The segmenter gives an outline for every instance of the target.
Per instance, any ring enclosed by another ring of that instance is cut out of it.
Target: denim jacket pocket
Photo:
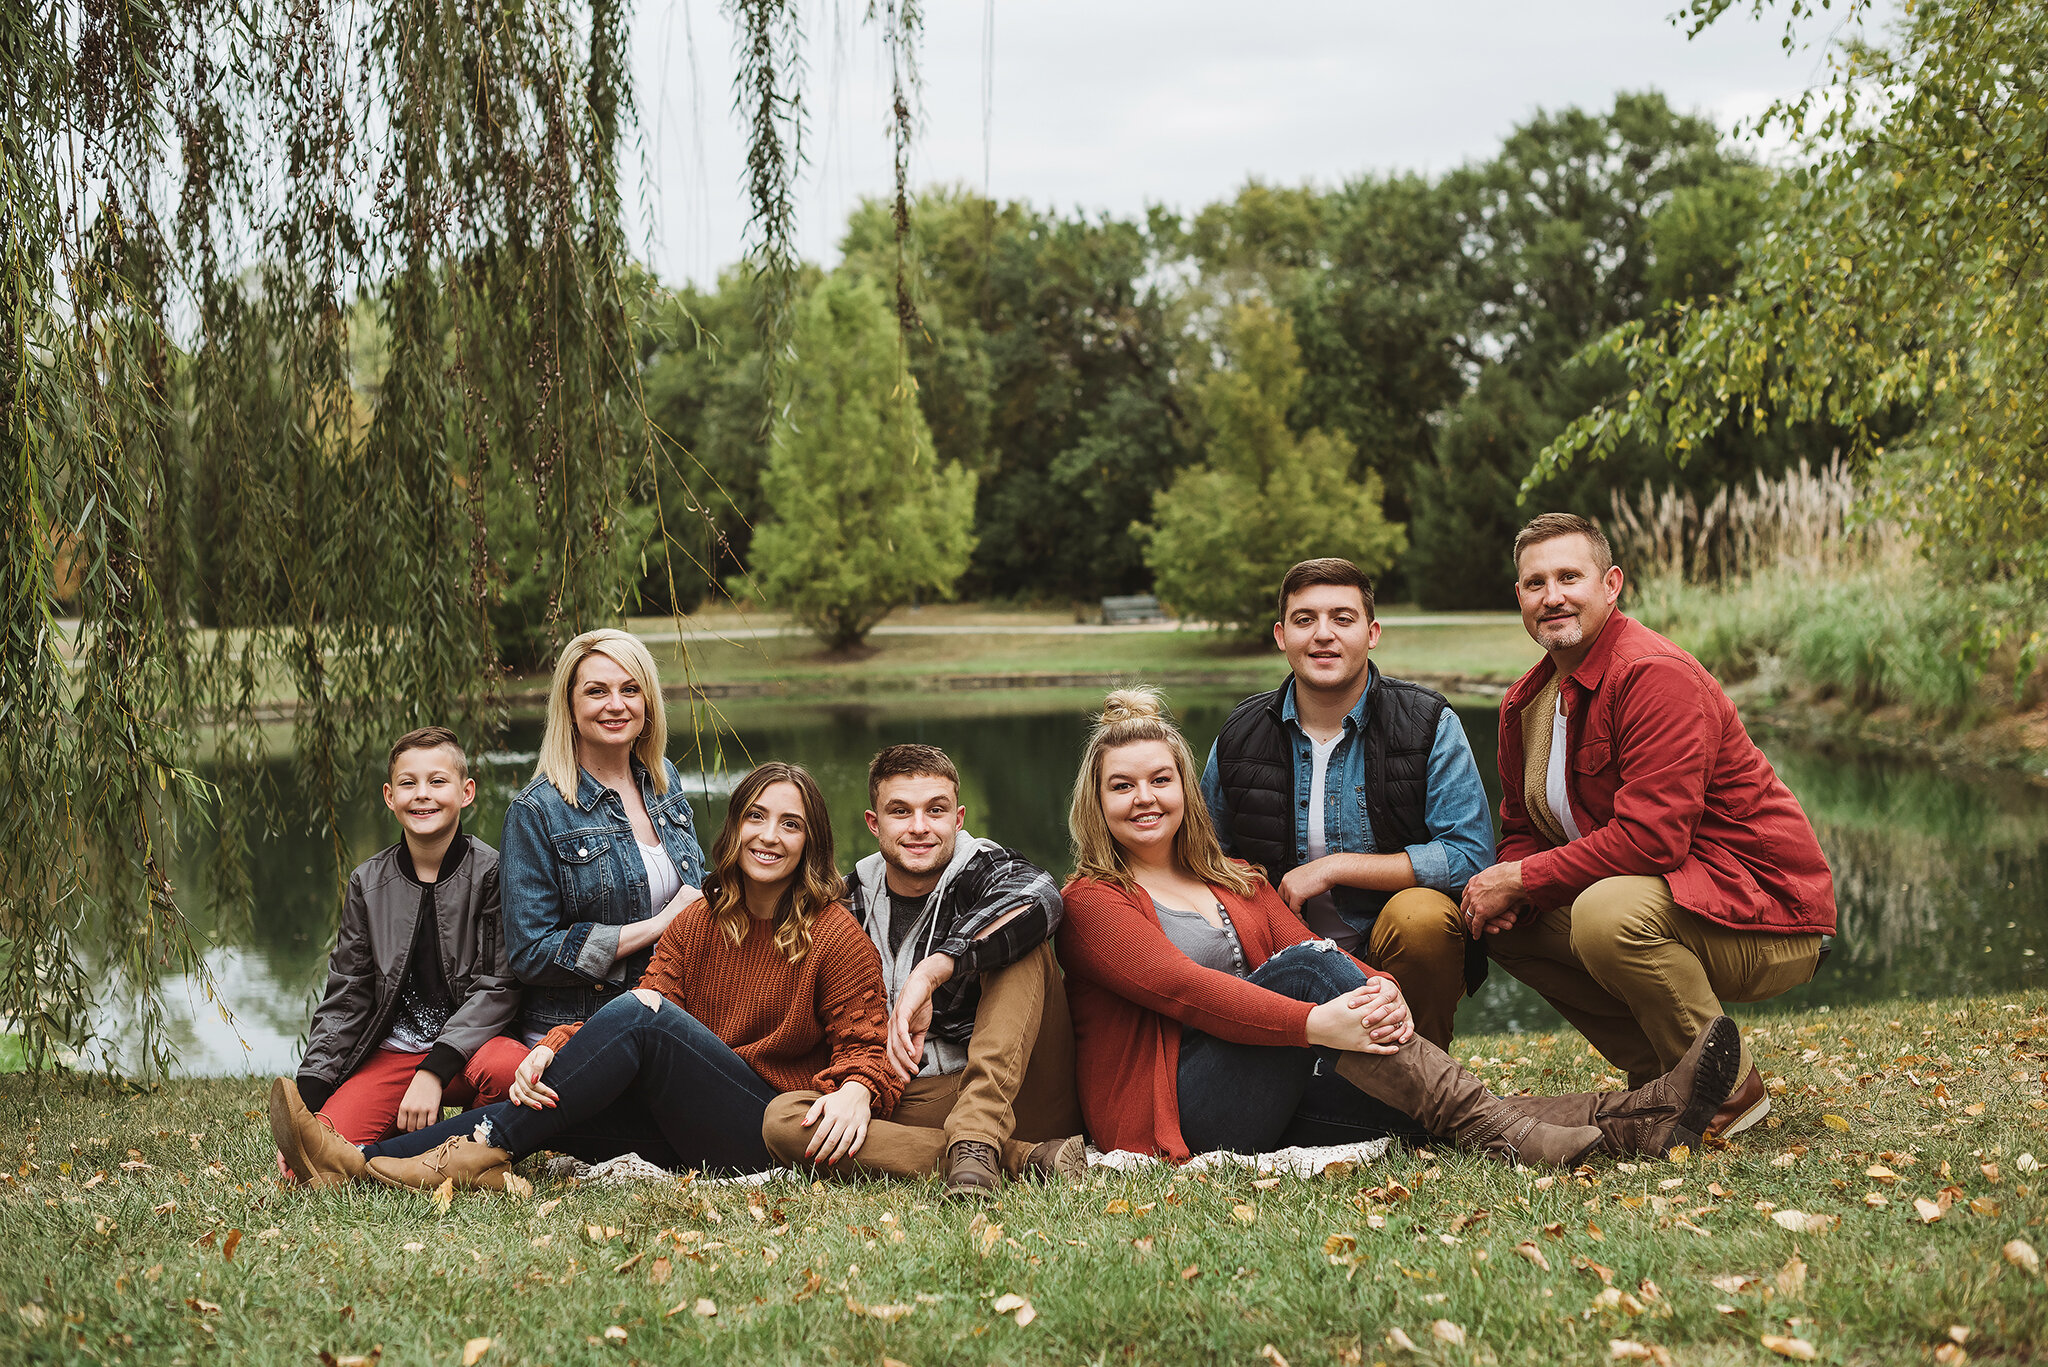
[[[565,896],[578,919],[608,921],[614,877],[609,857],[611,838],[602,832],[583,832],[555,838],[554,851]]]

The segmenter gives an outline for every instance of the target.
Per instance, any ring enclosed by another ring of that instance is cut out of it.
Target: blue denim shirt
[[[1436,889],[1455,899],[1474,875],[1494,862],[1493,828],[1483,783],[1462,725],[1454,711],[1444,709],[1429,757],[1425,818],[1431,840],[1406,847],[1418,886]],[[1326,773],[1324,825],[1328,853],[1390,853],[1376,843],[1367,809],[1364,747],[1356,744],[1371,686],[1344,720],[1343,733],[1329,759]],[[1313,748],[1298,720],[1294,684],[1289,681],[1280,712],[1294,744],[1296,861],[1308,861],[1308,806],[1313,782]],[[1347,923],[1366,934],[1391,893],[1340,886],[1332,890],[1334,903]],[[1219,781],[1216,751],[1213,743],[1202,780],[1203,796],[1225,852],[1235,854],[1229,803]]]
[[[511,801],[499,844],[502,912],[508,959],[514,973],[525,985],[519,1027],[526,1035],[587,1017],[622,989],[636,984],[652,952],[646,949],[615,963],[621,927],[653,916],[646,871],[630,821],[618,795],[581,770],[576,802],[571,804],[543,777],[537,777]],[[657,794],[648,770],[636,761],[633,770],[651,825],[685,885],[701,887],[706,866],[676,768],[664,760],[669,791]]]

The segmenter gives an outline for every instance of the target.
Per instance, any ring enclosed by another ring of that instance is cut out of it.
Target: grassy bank
[[[841,656],[824,652],[808,634],[762,635],[781,623],[713,622],[725,639],[654,643],[665,682],[722,687],[749,685],[795,694],[903,690],[969,680],[1013,684],[1051,677],[1143,677],[1165,681],[1264,684],[1286,672],[1283,658],[1269,645],[1251,646],[1204,631],[1074,632],[1021,613],[1011,621],[973,613],[972,632],[906,635],[877,632],[860,653]],[[1500,685],[1513,681],[1539,654],[1517,621],[1486,615],[1448,625],[1408,625],[1391,616],[1374,659],[1384,671],[1400,676]],[[942,631],[949,623],[930,608],[923,615],[897,614],[890,622]],[[630,624],[652,636],[673,629],[664,619]],[[1003,632],[1005,624],[1035,628],[1029,632]],[[526,681],[526,686],[545,688],[544,677]]]
[[[1629,602],[1630,611],[1692,652],[1728,686],[1752,721],[1801,734],[1837,734],[1954,761],[2033,764],[2048,748],[2048,673],[2035,666],[2048,616],[2037,601],[2008,585],[1948,586],[1938,583],[1917,556],[1824,574],[1783,563],[1726,589],[1659,580],[1643,583]]]
[[[445,1210],[429,1198],[371,1189],[307,1195],[274,1185],[259,1082],[195,1082],[140,1094],[104,1086],[1,1080],[0,1356],[17,1361],[296,1364],[382,1351],[385,1363],[459,1363],[470,1339],[491,1338],[482,1364],[686,1362],[1119,1363],[1610,1363],[1619,1339],[1691,1364],[1775,1362],[1765,1336],[1799,1339],[1827,1362],[1925,1361],[1960,1330],[1970,1357],[2032,1361],[2048,1337],[2048,1284],[2011,1240],[2048,1250],[2048,1178],[2025,1153],[2048,1157],[2048,993],[1776,1017],[1752,1035],[1760,1063],[1787,1087],[1768,1128],[1678,1163],[1595,1163],[1585,1176],[1506,1171],[1449,1151],[1402,1151],[1360,1172],[1260,1183],[1249,1177],[1099,1176],[1078,1187],[1015,1189],[984,1216],[939,1201],[936,1183],[769,1187],[760,1196],[681,1184],[613,1191],[542,1185],[531,1200],[461,1195]],[[1606,1075],[1575,1035],[1459,1040],[1501,1087],[1583,1087]],[[1398,1328],[1420,1351],[1389,1344]]]

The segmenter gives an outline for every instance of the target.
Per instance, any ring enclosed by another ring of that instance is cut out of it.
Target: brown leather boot
[[[1025,1174],[1044,1182],[1071,1181],[1085,1178],[1087,1167],[1085,1138],[1079,1134],[1063,1138],[1040,1142],[1031,1149],[1024,1166]]]
[[[1408,1115],[1430,1133],[1500,1161],[1573,1166],[1602,1144],[1602,1131],[1590,1125],[1567,1127],[1548,1124],[1519,1110],[1516,1103],[1497,1097],[1435,1045],[1417,1034],[1392,1055],[1340,1052],[1335,1071],[1369,1095]]]
[[[368,1175],[382,1185],[431,1191],[452,1179],[456,1189],[506,1190],[506,1177],[511,1173],[513,1155],[508,1151],[460,1136],[448,1140],[426,1153],[412,1158],[381,1157],[368,1162]]]
[[[1707,1126],[1711,1133],[1724,1138],[1743,1132],[1761,1122],[1770,1112],[1770,1099],[1758,1069],[1753,1066],[1738,1088],[1725,1100]]]
[[[989,1144],[973,1140],[959,1140],[947,1149],[946,1197],[992,1201],[999,1193],[1001,1176],[998,1151]]]
[[[303,1103],[294,1080],[280,1077],[273,1080],[270,1101],[270,1116],[274,1140],[294,1175],[315,1188],[349,1184],[363,1179],[367,1168],[361,1149],[340,1136],[324,1117],[310,1111]]]
[[[1697,1145],[1733,1085],[1741,1048],[1739,1029],[1731,1019],[1722,1015],[1711,1022],[1671,1071],[1638,1088],[1616,1093],[1585,1093],[1509,1098],[1526,1113],[1556,1126],[1595,1125],[1601,1130],[1606,1151],[1621,1158],[1640,1155],[1659,1157],[1678,1145]]]

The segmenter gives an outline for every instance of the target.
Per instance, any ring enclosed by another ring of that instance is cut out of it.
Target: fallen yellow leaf
[[[542,1203],[535,1207],[534,1214],[537,1218],[546,1216],[562,1204],[562,1198],[557,1197]]]
[[[2004,1258],[2008,1263],[2021,1269],[2030,1275],[2040,1273],[2042,1261],[2037,1251],[2026,1240],[2014,1239],[2005,1244],[2001,1251]]]
[[[534,1189],[530,1181],[515,1173],[507,1173],[504,1179],[506,1194],[518,1199],[530,1199],[534,1193]]]
[[[454,1195],[454,1185],[452,1177],[444,1180],[435,1190],[432,1197],[433,1203],[438,1210],[445,1212],[451,1207]]]
[[[1400,1327],[1392,1327],[1387,1332],[1386,1341],[1390,1346],[1410,1352],[1419,1352],[1418,1346]]]
[[[1546,1257],[1540,1248],[1532,1241],[1524,1240],[1516,1245],[1515,1252],[1545,1271],[1551,1270]]]
[[[1923,1223],[1931,1224],[1940,1220],[1943,1216],[1943,1209],[1937,1202],[1928,1200],[1924,1198],[1915,1198],[1913,1203],[1915,1211]]]
[[[1850,1131],[1851,1127],[1849,1122],[1842,1116],[1833,1113],[1823,1114],[1822,1121],[1823,1125],[1832,1130],[1845,1133]]]
[[[1259,1356],[1276,1367],[1290,1367],[1288,1361],[1272,1343],[1265,1343],[1259,1351]]]
[[[1248,1204],[1239,1203],[1232,1208],[1232,1217],[1241,1224],[1250,1225],[1255,1222],[1257,1215],[1256,1208]]]
[[[1724,1274],[1710,1278],[1710,1285],[1727,1294],[1740,1294],[1756,1288],[1760,1280],[1757,1276],[1746,1274]]]
[[[1881,1164],[1872,1164],[1864,1170],[1866,1176],[1881,1182],[1891,1183],[1898,1180],[1898,1175],[1892,1169]]]
[[[1433,1322],[1431,1329],[1432,1337],[1450,1346],[1462,1346],[1466,1341],[1466,1332],[1458,1325],[1448,1320],[1440,1319]]]
[[[650,1266],[649,1279],[650,1283],[657,1286],[664,1285],[670,1278],[672,1270],[671,1261],[665,1257],[657,1257]]]
[[[1276,1177],[1269,1177],[1254,1180],[1251,1184],[1256,1191],[1269,1191],[1280,1185],[1281,1178]]]
[[[627,1331],[622,1327],[615,1324],[604,1329],[602,1338],[610,1344],[622,1344],[628,1339]]]
[[[1107,1202],[1104,1207],[1103,1213],[1107,1215],[1128,1214],[1131,1208],[1128,1200],[1123,1198],[1114,1198]]]
[[[1803,1291],[1808,1271],[1808,1265],[1795,1253],[1787,1261],[1777,1274],[1775,1279],[1777,1288],[1780,1295],[1789,1297],[1798,1295]]]
[[[707,1318],[715,1317],[718,1313],[718,1308],[714,1300],[709,1297],[699,1297],[693,1302],[693,1313],[700,1317]]]
[[[462,1354],[462,1367],[476,1367],[493,1345],[493,1339],[489,1337],[475,1337],[466,1341]]]
[[[1779,1335],[1763,1335],[1761,1341],[1762,1346],[1774,1353],[1786,1358],[1803,1361],[1816,1360],[1817,1352],[1812,1344],[1803,1339]]]

